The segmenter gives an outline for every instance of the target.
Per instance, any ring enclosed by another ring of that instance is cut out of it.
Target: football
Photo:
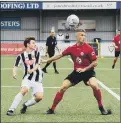
[[[71,15],[67,17],[67,24],[72,27],[75,27],[79,25],[79,17],[74,14],[71,14]]]

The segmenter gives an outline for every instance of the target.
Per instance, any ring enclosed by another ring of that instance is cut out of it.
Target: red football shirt
[[[112,43],[113,41],[118,48],[115,48],[115,51],[120,51],[120,36],[116,35],[118,36],[114,36]]]
[[[78,44],[74,44],[74,45],[69,47],[62,52],[63,55],[71,55],[72,59],[74,63],[74,69],[76,70],[78,68],[84,68],[90,65],[91,62],[92,64],[92,61],[97,59],[96,55],[93,49],[89,44],[85,43],[80,46],[76,45]]]

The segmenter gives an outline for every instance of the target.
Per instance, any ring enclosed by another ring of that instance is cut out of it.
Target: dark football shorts
[[[73,85],[73,86],[77,84],[82,81],[86,84],[84,85],[89,85],[87,84],[88,80],[92,77],[95,77],[96,75],[94,70],[90,70],[85,72],[80,73],[75,70],[65,78],[65,80],[68,79]]]
[[[115,51],[115,57],[119,57],[120,53],[120,51]]]
[[[49,57],[50,57],[54,56],[55,52],[48,52]]]

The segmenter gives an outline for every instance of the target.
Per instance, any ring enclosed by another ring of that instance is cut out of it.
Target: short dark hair
[[[35,38],[33,37],[28,37],[26,38],[25,38],[24,42],[24,46],[27,47],[27,44],[30,43],[31,40],[35,40]]]

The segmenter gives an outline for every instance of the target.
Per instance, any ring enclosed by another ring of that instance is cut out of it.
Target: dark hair
[[[27,47],[27,44],[30,43],[31,40],[35,40],[35,38],[33,37],[28,37],[26,38],[25,38],[24,42],[24,46]]]

